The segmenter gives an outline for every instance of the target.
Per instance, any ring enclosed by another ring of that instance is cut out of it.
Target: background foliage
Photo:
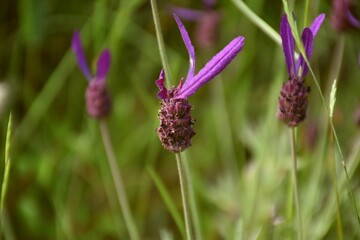
[[[143,239],[180,239],[181,233],[169,209],[171,204],[165,202],[154,182],[154,176],[158,177],[167,190],[181,218],[181,199],[174,156],[163,149],[155,133],[159,103],[155,84],[161,65],[149,1],[141,0],[80,0],[74,1],[4,0],[0,9],[0,87],[7,95],[1,100],[2,146],[4,146],[9,108],[13,113],[12,167],[6,203],[7,215],[4,225],[5,236],[9,239],[127,239],[128,237],[119,208],[96,121],[88,118],[84,105],[84,93],[87,83],[77,66],[70,48],[71,37],[74,30],[80,30],[88,58],[94,66],[99,51],[107,46],[112,54],[112,65],[107,82],[113,101],[113,111],[108,121],[132,210]],[[238,35],[246,36],[245,48],[224,72],[189,100],[194,106],[193,116],[196,120],[193,146],[186,151],[199,213],[199,221],[203,239],[285,239],[294,236],[291,177],[291,159],[288,128],[276,120],[277,98],[281,85],[286,79],[285,61],[281,47],[261,31],[236,6],[233,1],[219,0],[216,6],[222,17],[219,29],[219,39],[213,49],[203,49],[194,41],[197,57],[197,71],[201,68],[213,54]],[[330,25],[331,1],[310,1],[308,16],[310,22],[322,11],[328,15],[317,37],[311,63],[327,99],[337,68],[341,63],[334,120],[351,177],[351,182],[356,199],[360,199],[358,166],[359,160],[360,135],[354,120],[354,114],[359,103],[360,73],[358,63],[360,30],[339,34]],[[330,170],[330,149],[327,118],[312,79],[308,76],[306,82],[312,87],[307,120],[298,129],[299,185],[305,235],[307,239],[336,239],[336,205]],[[187,53],[170,11],[170,5],[200,9],[204,8],[201,1],[180,0],[164,1],[159,0],[158,4],[164,38],[174,79],[178,80],[186,75],[188,66]],[[360,235],[359,225],[347,191],[340,161],[336,157],[342,226],[345,239],[357,239]],[[255,13],[277,31],[283,10],[281,1],[252,0],[245,2]],[[293,1],[292,5],[299,26],[303,26],[304,1]],[[197,23],[183,21],[192,38]],[[343,37],[345,42],[343,54],[339,53]]]

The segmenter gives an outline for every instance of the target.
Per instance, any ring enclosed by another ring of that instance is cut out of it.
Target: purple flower
[[[163,70],[160,73],[159,79],[155,81],[159,89],[158,98],[162,100],[162,107],[159,112],[160,125],[156,130],[163,145],[167,149],[172,152],[181,152],[191,145],[190,140],[195,134],[192,128],[194,121],[190,114],[192,107],[188,102],[187,98],[195,93],[199,88],[207,83],[217,75],[231,62],[244,46],[244,37],[240,36],[233,40],[207,63],[204,68],[195,75],[195,51],[188,34],[184,26],[178,17],[174,14],[175,19],[188,52],[190,60],[189,70],[185,81],[182,79],[177,87],[173,87],[168,90],[164,85],[165,79],[165,74]]]
[[[218,39],[218,31],[220,20],[220,16],[219,12],[215,8],[216,0],[203,0],[204,10],[197,10],[184,8],[174,7],[173,6],[172,11],[174,12],[182,19],[196,22],[195,37],[197,44],[204,49],[208,49],[214,46]]]
[[[331,19],[331,23],[334,28],[338,31],[340,32],[345,31],[352,28],[360,28],[360,20],[356,19],[356,17],[351,13],[352,1],[350,0],[334,0],[333,3],[333,7]]]
[[[106,77],[110,67],[110,53],[108,49],[103,50],[98,58],[96,72],[95,76],[92,76],[87,63],[83,49],[79,32],[74,32],[72,40],[72,49],[76,57],[79,66],[89,83],[85,96],[88,114],[92,117],[99,119],[105,117],[110,113],[111,107],[111,102],[106,87]]]
[[[303,81],[309,70],[303,56],[300,55],[299,59],[295,60],[294,51],[295,53],[295,43],[291,28],[286,15],[284,15],[281,21],[280,28],[280,33],[282,40],[282,44],[287,66],[289,76],[289,80],[284,84],[280,92],[279,101],[279,108],[276,116],[290,127],[295,127],[306,118],[306,112],[308,101],[307,97],[310,89],[306,87]],[[320,14],[314,21],[311,26],[304,29],[302,33],[302,41],[308,61],[310,59],[313,51],[313,41],[325,17],[325,14]]]

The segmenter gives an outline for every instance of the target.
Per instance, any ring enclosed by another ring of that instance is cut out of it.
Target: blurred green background
[[[11,147],[12,166],[6,203],[6,216],[3,229],[6,239],[129,239],[118,203],[100,135],[97,122],[87,116],[84,99],[87,82],[76,64],[70,45],[73,30],[80,30],[87,58],[94,71],[98,53],[106,46],[113,56],[107,83],[113,100],[113,111],[108,120],[112,138],[134,218],[143,239],[181,239],[181,231],[149,172],[159,177],[170,195],[178,215],[182,218],[181,198],[175,156],[163,149],[155,133],[158,124],[157,113],[160,106],[154,82],[162,69],[149,0],[78,0],[74,1],[36,0],[3,0],[0,9],[0,94],[6,96],[1,100],[2,146],[5,146],[6,127],[10,109],[13,114],[13,137]],[[194,107],[193,116],[196,120],[193,145],[185,154],[189,165],[199,216],[202,239],[290,239],[296,236],[293,225],[295,214],[292,203],[290,139],[288,128],[276,120],[277,98],[283,81],[288,80],[282,48],[271,39],[240,11],[234,1],[218,0],[215,9],[222,15],[218,30],[218,40],[212,48],[203,49],[195,39],[196,23],[183,21],[193,41],[197,56],[197,72],[217,52],[237,35],[246,36],[245,47],[221,75],[188,99]],[[316,39],[311,63],[327,100],[330,88],[339,68],[337,100],[334,120],[350,174],[355,199],[360,199],[359,158],[360,134],[354,120],[354,114],[360,102],[360,75],[358,59],[360,37],[359,30],[337,33],[330,25],[331,1],[312,0],[309,7],[308,18],[310,23],[320,12],[326,13],[327,17]],[[308,75],[306,82],[311,88],[307,120],[298,128],[299,182],[305,239],[337,239],[335,195],[330,172],[330,149],[327,118],[312,77]],[[158,5],[165,43],[173,76],[176,82],[187,75],[188,63],[187,53],[170,10],[172,5],[200,10],[204,8],[202,1],[180,0],[165,1],[159,0]],[[359,224],[347,191],[340,159],[336,157],[342,226],[344,239],[358,239],[360,235]],[[261,18],[278,32],[280,20],[284,11],[281,1],[251,0],[243,1]],[[300,29],[304,24],[305,1],[290,1]]]

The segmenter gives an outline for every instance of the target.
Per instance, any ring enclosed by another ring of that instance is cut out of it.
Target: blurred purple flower
[[[167,149],[172,152],[181,152],[191,145],[190,140],[195,134],[192,128],[194,121],[190,114],[192,108],[187,99],[187,98],[195,93],[199,88],[207,83],[222,71],[235,57],[242,49],[244,45],[244,37],[240,36],[234,39],[208,62],[205,67],[195,74],[195,51],[188,34],[184,26],[178,17],[174,14],[175,19],[188,52],[190,60],[189,70],[185,81],[182,79],[177,87],[173,87],[168,90],[164,85],[165,79],[165,74],[163,70],[161,72],[158,80],[156,80],[156,85],[159,87],[158,98],[162,100],[162,107],[159,112],[160,126],[156,130],[163,145]]]
[[[285,83],[284,83],[280,92],[279,101],[279,108],[276,116],[290,127],[295,127],[306,118],[306,112],[308,101],[307,97],[310,90],[309,87],[305,86],[303,81],[309,70],[303,56],[300,55],[299,59],[296,62],[294,57],[295,47],[295,42],[289,22],[286,15],[284,15],[281,21],[280,28],[280,33],[282,40],[282,44],[289,76],[289,80]],[[303,43],[307,59],[310,60],[313,50],[313,41],[325,17],[325,14],[320,14],[314,21],[311,26],[304,29],[302,33],[302,43]]]
[[[92,76],[87,63],[82,44],[79,32],[74,32],[72,40],[72,49],[76,57],[77,62],[84,75],[89,82],[86,92],[85,96],[88,114],[92,117],[99,119],[107,116],[111,109],[111,105],[110,98],[107,91],[106,86],[106,77],[110,67],[110,53],[108,49],[103,50],[98,58],[96,72],[95,76]]]
[[[195,39],[198,45],[202,48],[208,49],[214,46],[218,38],[218,31],[220,20],[220,16],[219,12],[215,8],[216,0],[203,0],[204,10],[198,10],[176,7],[172,7],[172,11],[176,14],[182,19],[191,21],[195,21],[197,23],[195,31]]]
[[[332,10],[331,23],[334,28],[339,32],[348,30],[352,28],[360,28],[360,20],[359,20],[352,14],[351,9],[352,5],[353,5],[351,0],[333,0],[333,6]]]

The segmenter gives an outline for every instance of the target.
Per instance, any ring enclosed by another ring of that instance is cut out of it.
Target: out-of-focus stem
[[[118,200],[122,211],[126,227],[127,227],[131,240],[139,240],[139,234],[131,213],[127,198],[126,192],[124,186],[120,171],[117,163],[114,151],[110,137],[108,126],[105,120],[100,120],[99,124],[101,133],[102,134],[103,142],[107,156],[108,161],[112,176],[116,191]]]

